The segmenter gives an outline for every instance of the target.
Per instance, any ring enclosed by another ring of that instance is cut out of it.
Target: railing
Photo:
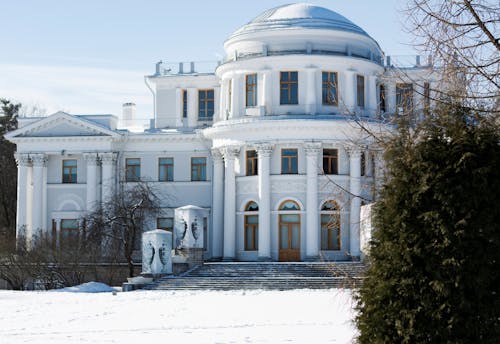
[[[430,56],[414,55],[391,55],[386,57],[384,66],[387,68],[418,68],[431,67],[433,66],[433,62]]]
[[[197,74],[201,74],[214,73],[217,66],[221,65],[221,61],[208,60],[206,61],[194,61],[182,62],[160,61],[156,64],[155,72],[155,76],[182,75]]]

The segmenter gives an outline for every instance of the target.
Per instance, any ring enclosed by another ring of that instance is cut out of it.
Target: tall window
[[[297,149],[282,149],[282,174],[297,174],[298,172],[298,153]]]
[[[336,149],[323,149],[323,170],[324,174],[338,174],[338,150]]]
[[[298,104],[298,72],[280,72],[280,105],[290,105]]]
[[[62,219],[60,224],[61,228],[60,239],[60,243],[61,247],[65,248],[72,247],[77,247],[79,240],[79,224],[77,219]]]
[[[62,169],[62,182],[65,183],[77,183],[77,160],[73,159],[69,160],[63,160]]]
[[[401,114],[411,112],[413,109],[413,84],[409,83],[396,83],[396,102],[397,112]]]
[[[126,181],[129,182],[135,182],[140,181],[141,171],[140,159],[138,158],[127,158],[126,161]]]
[[[158,174],[159,172],[159,176],[158,180],[161,181],[173,181],[174,167],[174,159],[172,158],[159,158],[159,169]]]
[[[174,219],[171,217],[163,217],[161,218],[157,218],[157,229],[160,229],[168,231],[173,233],[174,223]]]
[[[214,91],[213,89],[209,89],[207,90],[199,90],[199,120],[212,120],[214,113]]]
[[[258,173],[258,161],[257,152],[254,150],[249,150],[247,151],[246,152],[246,175],[248,176],[257,175]]]
[[[385,91],[385,87],[382,83],[379,87],[379,108],[380,112],[386,112],[386,108]]]
[[[337,84],[338,80],[336,72],[322,72],[322,101],[323,105],[331,105],[338,106],[338,93]]]
[[[361,108],[365,108],[365,80],[364,76],[360,75],[357,75],[356,81],[357,89],[357,106]]]
[[[340,210],[337,203],[331,200],[326,202],[322,205],[321,212],[321,250],[340,250],[341,246],[340,239],[341,220],[340,215]]]
[[[257,203],[251,201],[246,205],[245,210],[244,221],[245,235],[245,251],[254,251],[258,250],[258,207]]]
[[[365,152],[361,152],[360,163],[360,170],[361,176],[365,176],[366,166],[366,156]]]
[[[252,107],[257,106],[257,74],[249,74],[251,75],[246,75],[246,106],[248,107]]]
[[[191,159],[191,180],[194,181],[206,181],[206,158],[204,157],[194,157],[192,158]]]
[[[183,106],[182,115],[183,118],[187,118],[187,90],[183,89],[182,92],[182,102]]]

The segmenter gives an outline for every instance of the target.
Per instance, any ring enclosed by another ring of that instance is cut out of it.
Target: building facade
[[[24,118],[19,121],[20,128],[5,137],[17,144],[18,180],[18,201],[17,226],[30,238],[43,232],[56,238],[78,230],[80,217],[111,197],[120,185],[147,182],[165,198],[160,218],[149,220],[146,230],[158,228],[169,230],[173,228],[174,209],[189,204],[210,210],[205,222],[205,259],[256,261],[348,260],[360,256],[360,206],[373,201],[383,176],[382,152],[369,132],[379,135],[390,130],[386,119],[399,112],[424,110],[430,106],[430,85],[435,82],[430,67],[421,65],[419,60],[410,68],[404,70],[393,68],[376,41],[357,25],[333,11],[308,4],[291,4],[268,10],[233,33],[224,43],[226,58],[210,73],[196,72],[194,63],[187,66],[181,62],[175,72],[158,62],[155,74],[144,78],[153,95],[155,112],[152,127],[139,133],[117,128],[117,117],[110,115],[72,115],[60,112],[44,118]],[[133,119],[133,104],[124,105],[124,119]]]

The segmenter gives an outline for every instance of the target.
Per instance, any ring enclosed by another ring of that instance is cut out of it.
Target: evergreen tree
[[[436,110],[439,115],[419,125],[418,133],[407,125],[400,125],[398,134],[389,142],[386,154],[388,178],[374,211],[374,229],[365,282],[357,294],[357,323],[360,343],[498,343],[500,336],[500,303],[499,299],[500,275],[500,206],[498,202],[500,193],[500,133],[497,122],[471,117],[468,109],[449,107]]]

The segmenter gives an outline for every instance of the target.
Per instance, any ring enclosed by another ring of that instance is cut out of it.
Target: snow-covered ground
[[[354,314],[351,292],[346,290],[246,291],[139,291],[124,293],[83,293],[79,292],[26,292],[0,291],[0,343],[48,343],[52,344],[85,343],[185,343],[333,343],[351,343],[356,331],[352,321]],[[94,285],[86,287],[90,291],[100,291]]]

